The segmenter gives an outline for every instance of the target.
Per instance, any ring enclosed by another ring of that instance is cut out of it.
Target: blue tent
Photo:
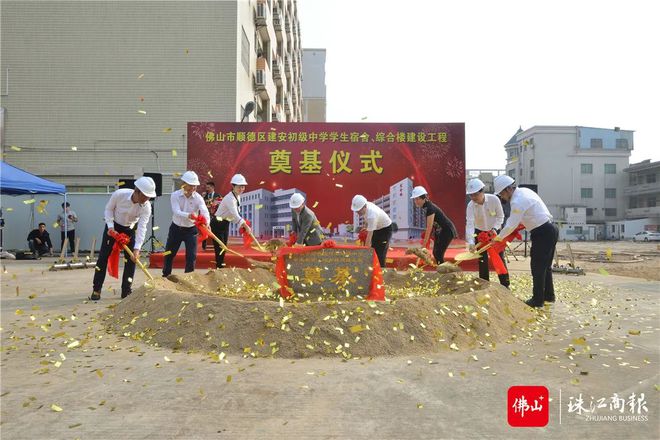
[[[10,165],[3,161],[1,162],[0,183],[0,193],[4,195],[39,194],[66,194],[66,187],[61,184],[47,180]]]

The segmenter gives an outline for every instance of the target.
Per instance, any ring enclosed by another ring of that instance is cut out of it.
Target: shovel
[[[221,247],[224,252],[228,252],[236,255],[240,257],[245,258],[243,255],[228,248],[211,230],[208,226],[206,226],[208,233],[209,236]]]

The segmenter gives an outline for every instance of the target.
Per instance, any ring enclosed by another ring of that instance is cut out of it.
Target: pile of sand
[[[258,357],[269,356],[291,358],[318,356],[367,357],[371,356],[417,354],[491,346],[518,336],[534,319],[534,312],[504,288],[463,273],[439,274],[419,271],[401,272],[388,271],[384,276],[388,302],[372,302],[353,297],[319,296],[300,294],[290,300],[281,300],[277,292],[274,274],[264,269],[232,269],[180,275],[174,279],[157,279],[154,286],[139,288],[103,317],[109,330],[146,343],[180,350],[209,352],[221,360],[227,353]]]

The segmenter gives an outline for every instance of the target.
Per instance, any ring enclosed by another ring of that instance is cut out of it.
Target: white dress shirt
[[[484,204],[480,205],[471,200],[467,205],[466,214],[466,241],[470,244],[475,244],[475,229],[483,231],[487,231],[500,228],[504,220],[504,212],[500,201],[498,197],[492,194],[485,194]]]
[[[135,242],[134,249],[140,249],[145,239],[147,224],[151,215],[151,204],[147,202],[143,204],[135,203],[131,200],[134,189],[117,189],[111,196],[105,207],[104,218],[109,229],[114,227],[115,222],[123,226],[131,228],[137,223],[138,224],[135,236]]]
[[[529,232],[538,227],[554,219],[545,204],[539,196],[531,189],[518,187],[515,190],[510,201],[511,209],[510,215],[504,227],[500,233],[498,238],[503,238],[512,232],[521,222]]]
[[[373,231],[381,229],[393,224],[390,218],[385,211],[384,211],[376,205],[371,202],[367,202],[366,221],[366,227],[367,231]]]
[[[226,220],[234,223],[238,223],[239,227],[246,221],[241,217],[238,208],[240,201],[240,196],[235,195],[231,190],[222,200],[218,206],[215,215],[219,221]]]
[[[186,228],[195,226],[195,222],[189,218],[189,214],[201,215],[206,219],[207,226],[210,222],[210,215],[206,203],[200,194],[193,192],[190,197],[186,197],[183,190],[181,189],[172,193],[171,198],[171,205],[173,214],[172,219],[173,223],[181,227],[186,227]]]

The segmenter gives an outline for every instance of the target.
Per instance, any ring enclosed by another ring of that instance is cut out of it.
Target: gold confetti
[[[164,356],[164,360],[167,362],[174,362],[167,357],[167,356]]]
[[[459,349],[457,345],[455,344],[457,343],[452,343],[450,346],[451,349],[454,350],[458,351]]]
[[[27,205],[29,204],[33,204],[37,201],[34,199],[28,199],[30,200],[26,200],[22,202]]]
[[[262,185],[266,182],[262,180],[262,181],[259,182],[259,185]]]
[[[605,276],[609,275],[609,272],[603,268],[599,268],[598,271],[601,275],[605,275]]]
[[[6,208],[7,213],[8,212],[12,212],[14,209],[10,207],[11,208]]]
[[[67,348],[74,348],[80,345],[80,342],[76,340],[74,340],[74,341],[67,345]]]
[[[153,231],[157,231],[159,228],[159,226],[155,226],[152,228]]]
[[[343,188],[343,185],[338,183],[336,183],[335,186],[339,188]]]
[[[176,380],[177,383],[181,383],[183,380],[183,378],[179,377],[177,377]]]
[[[171,254],[172,252],[168,250],[168,251],[163,252],[163,256],[165,256]]]
[[[24,313],[22,309],[18,309],[15,311],[15,315],[23,315]]]
[[[146,115],[147,113],[146,111],[142,110],[138,110],[138,113]]]
[[[102,378],[103,377],[103,373],[100,369],[96,369],[96,373],[99,378]]]
[[[63,409],[57,405],[56,404],[52,404],[50,408],[52,411],[59,412],[63,411]]]
[[[143,78],[145,74],[143,73],[139,75],[138,78],[138,79],[142,79]]]
[[[630,330],[627,332],[631,335],[640,335],[641,333],[641,331],[639,330]]]
[[[71,150],[73,151],[77,151],[78,150],[77,146],[71,146]]]
[[[164,133],[168,133],[172,131],[172,128],[164,128],[163,131]]]
[[[423,404],[419,403],[418,402],[417,407],[418,409],[422,409],[423,408]]]
[[[232,381],[232,375],[228,375],[226,378],[226,382],[228,383]]]
[[[15,151],[21,151],[22,148],[17,146],[10,146],[11,149]]]
[[[172,157],[177,157],[178,154],[176,149],[172,149],[171,152]]]
[[[263,204],[257,204],[256,206],[255,204],[255,209],[257,209],[258,210],[263,208]]]
[[[318,206],[319,202],[317,201],[315,201],[312,207],[315,208]]]
[[[77,423],[75,424],[69,425],[68,428],[71,429],[78,427],[82,425],[82,423]]]

